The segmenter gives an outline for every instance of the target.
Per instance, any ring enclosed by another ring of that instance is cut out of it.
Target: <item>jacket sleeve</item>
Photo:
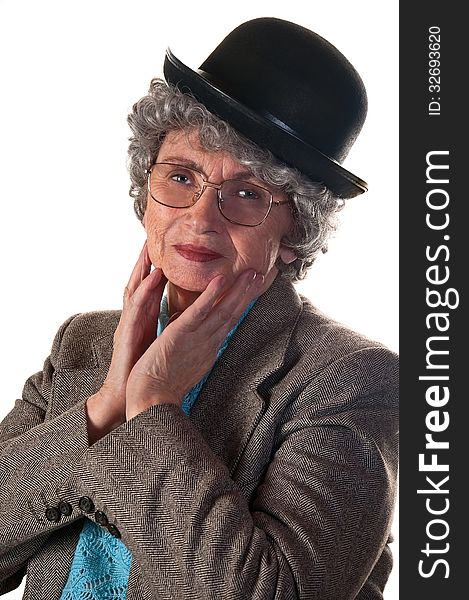
[[[74,473],[58,491],[58,497],[91,496],[95,505],[113,520],[126,544],[141,567],[148,584],[159,599],[289,600],[345,600],[355,598],[386,546],[392,515],[397,463],[397,392],[393,378],[383,371],[383,351],[359,351],[353,360],[338,361],[306,385],[286,410],[278,430],[272,459],[252,499],[248,502],[222,462],[215,455],[187,416],[175,405],[152,406],[87,449]],[[372,371],[376,382],[372,393],[363,394],[361,384]]]
[[[76,510],[69,516],[61,515],[60,523],[48,520],[44,514],[57,496],[57,489],[70,475],[88,446],[84,401],[78,403],[69,410],[52,419],[47,416],[54,374],[54,370],[50,357],[45,362],[43,370],[29,378],[24,387],[22,397],[0,424],[0,487],[2,498],[0,505],[0,595],[18,586],[24,574],[27,561],[44,543],[52,531],[73,521],[83,514]],[[54,340],[51,356],[58,352],[64,332],[73,318],[72,316],[60,328]]]

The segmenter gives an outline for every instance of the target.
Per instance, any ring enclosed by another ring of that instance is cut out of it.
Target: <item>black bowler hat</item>
[[[167,82],[176,85],[184,92],[189,92],[211,112],[227,122],[259,146],[268,148],[278,159],[296,168],[314,181],[324,182],[330,189],[343,198],[350,198],[367,191],[367,184],[340,165],[359,134],[366,116],[367,104],[366,92],[362,80],[350,62],[330,43],[312,31],[290,22],[274,18],[259,18],[241,24],[225,38],[196,71],[186,66],[168,49],[165,56],[164,73]]]

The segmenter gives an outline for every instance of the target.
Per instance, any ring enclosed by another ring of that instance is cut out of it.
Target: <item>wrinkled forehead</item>
[[[222,148],[212,147],[202,139],[197,129],[175,130],[168,132],[160,148],[157,158],[159,162],[166,161],[184,165],[200,171],[208,176],[215,174],[233,178],[243,177],[248,178],[254,178],[252,171],[246,166],[242,164],[228,151]]]
[[[183,165],[201,172],[208,180],[216,182],[228,179],[234,179],[250,181],[270,190],[275,194],[283,194],[283,189],[268,182],[256,175],[250,167],[239,160],[228,150],[223,148],[218,136],[214,137],[213,144],[210,143],[210,135],[201,136],[197,128],[170,130],[166,135],[156,158],[157,162],[170,162]]]

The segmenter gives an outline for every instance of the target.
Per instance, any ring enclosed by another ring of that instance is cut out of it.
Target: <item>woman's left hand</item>
[[[241,274],[231,287],[227,287],[223,276],[215,277],[192,305],[166,326],[162,334],[149,347],[134,366],[128,378],[126,390],[126,415],[127,421],[154,404],[171,403],[180,406],[185,395],[212,367],[217,357],[217,353],[229,331],[234,327],[250,302],[259,294],[264,282],[264,277],[250,269]]]

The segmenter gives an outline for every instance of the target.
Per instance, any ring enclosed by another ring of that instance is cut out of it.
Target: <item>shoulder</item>
[[[379,448],[389,465],[395,465],[397,460],[397,439],[399,424],[399,370],[398,355],[383,344],[367,337],[323,314],[307,299],[301,296],[302,305],[298,313],[296,323],[291,334],[285,357],[286,371],[285,383],[293,400],[288,414],[293,415],[296,423],[310,423],[352,431],[365,445],[372,441],[366,452],[367,460],[376,460],[373,448]]]
[[[109,311],[96,311],[76,314],[68,318],[59,328],[54,338],[50,359],[54,369],[90,366],[96,366],[101,354],[112,352],[112,340],[120,318],[121,310],[111,310]]]
[[[363,394],[372,393],[378,389],[398,388],[399,359],[397,354],[378,341],[371,339],[322,313],[305,296],[300,296],[302,307],[298,314],[298,318],[291,337],[290,346],[300,350],[303,362],[311,374],[318,376],[325,373],[334,373],[338,381],[360,387]]]
[[[299,293],[295,285],[284,277],[279,276],[254,306],[251,319],[246,318],[246,329],[250,326],[256,335],[246,336],[252,352],[268,355],[271,364],[276,364],[280,377],[297,389],[311,384],[334,390],[344,387],[359,394],[377,393],[381,390],[397,389],[398,383],[398,355],[378,341],[373,340],[326,315],[315,306],[310,299]]]

